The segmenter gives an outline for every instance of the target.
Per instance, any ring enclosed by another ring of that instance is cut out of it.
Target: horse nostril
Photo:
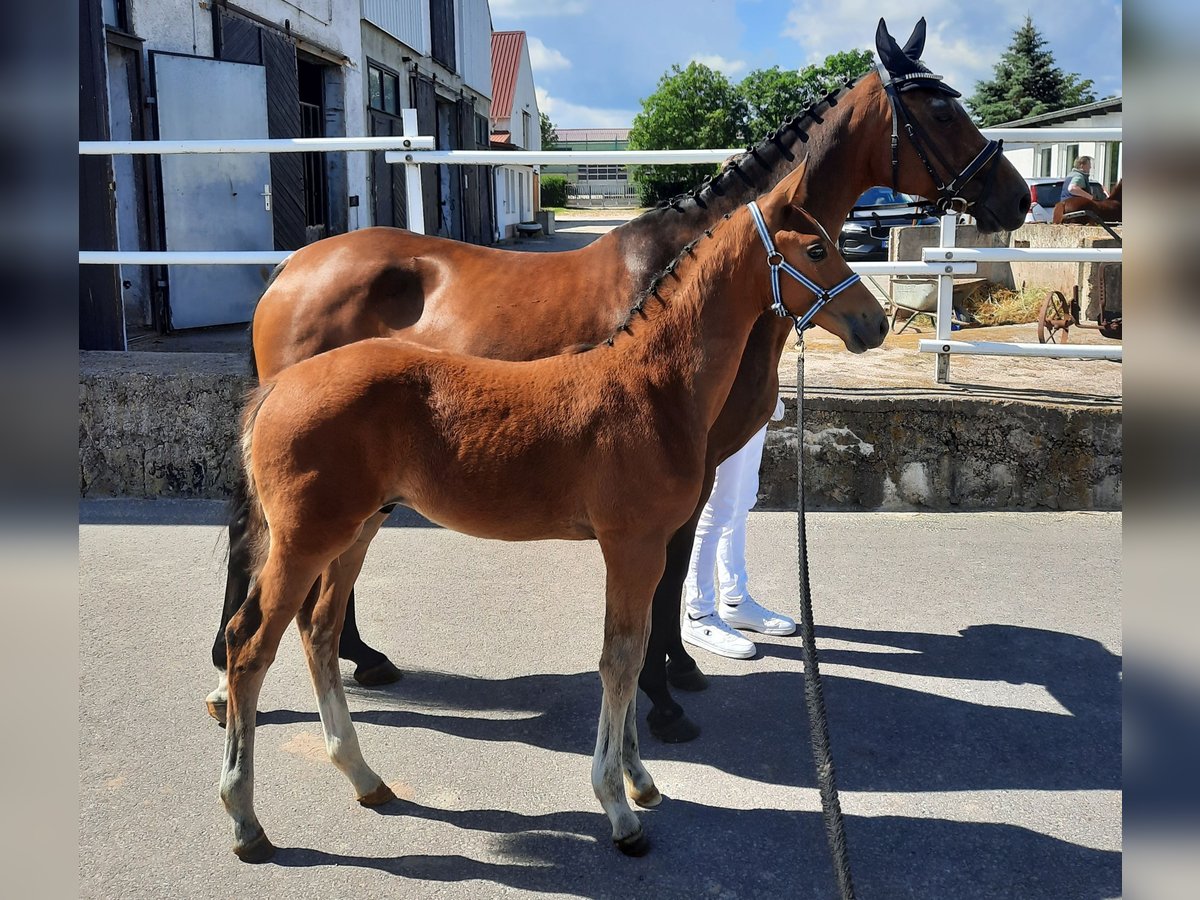
[[[1019,208],[1022,215],[1028,212],[1031,206],[1031,197],[1027,194],[1023,194],[1019,202]]]

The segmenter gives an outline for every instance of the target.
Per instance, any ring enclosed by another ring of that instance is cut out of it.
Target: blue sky
[[[1120,0],[1094,0],[1081,4],[1064,2],[931,0],[599,0],[489,0],[495,30],[520,29],[528,33],[540,108],[560,127],[626,127],[672,62],[683,65],[695,58],[738,80],[750,70],[777,65],[793,68],[820,61],[830,53],[854,47],[873,48],[876,22],[883,14],[893,34],[903,43],[922,14],[930,27],[923,59],[968,96],[977,80],[986,79],[1027,13],[1031,14],[1061,69],[1093,79],[1097,98],[1121,93],[1122,7]]]

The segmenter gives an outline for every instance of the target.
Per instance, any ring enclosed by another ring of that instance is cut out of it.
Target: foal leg
[[[640,758],[638,742],[636,716],[636,690],[628,705],[623,738],[623,758],[625,782],[630,798],[639,806],[649,809],[660,804],[662,797]]]
[[[359,574],[368,546],[386,516],[375,516],[365,525],[356,543],[328,566],[317,587],[297,616],[297,622],[308,663],[322,723],[327,752],[333,763],[350,781],[360,802],[366,806],[375,806],[395,798],[393,793],[363,759],[346,701],[338,664],[337,641],[342,629],[351,588]]]
[[[226,746],[220,785],[221,798],[234,823],[235,853],[246,862],[264,862],[274,854],[274,848],[261,827],[253,809],[254,770],[253,763],[257,701],[266,672],[274,658],[282,635],[302,604],[317,575],[313,568],[292,565],[285,558],[285,553],[275,545],[245,603],[231,620],[226,636],[229,670],[229,690],[227,711]]]
[[[600,542],[608,567],[604,640],[600,663],[603,693],[592,772],[593,788],[611,823],[613,841],[623,853],[640,856],[650,848],[640,822],[628,805],[623,782],[628,775],[638,796],[652,805],[657,791],[637,752],[636,719],[631,711],[649,634],[649,609],[654,585],[662,571],[665,560],[664,544],[653,539],[617,542],[601,537]]]

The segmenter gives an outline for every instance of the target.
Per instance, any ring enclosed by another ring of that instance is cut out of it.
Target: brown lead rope
[[[799,333],[797,363],[796,397],[798,548],[800,611],[800,626],[803,652],[805,696],[812,748],[823,811],[823,816],[841,900],[854,900],[855,896],[851,874],[843,818],[838,795],[816,649],[815,634],[809,579],[806,535],[803,466],[803,443],[804,339]]]

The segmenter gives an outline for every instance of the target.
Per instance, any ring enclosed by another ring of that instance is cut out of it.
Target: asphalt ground
[[[401,682],[383,689],[347,688],[365,757],[402,798],[374,811],[358,807],[348,783],[326,759],[312,692],[294,629],[287,634],[259,701],[256,811],[279,851],[272,864],[248,866],[231,854],[231,826],[216,793],[225,733],[206,715],[202,699],[215,683],[208,656],[224,584],[221,504],[209,501],[83,501],[80,508],[80,888],[84,897],[833,897],[834,889],[808,744],[799,639],[760,637],[756,659],[736,662],[696,651],[712,688],[678,697],[704,732],[694,743],[662,746],[641,727],[643,756],[665,798],[657,809],[640,813],[653,847],[644,859],[625,858],[610,845],[608,823],[590,789],[590,763],[598,711],[603,565],[595,543],[507,544],[475,540],[404,517],[377,537],[358,587],[361,632],[406,671]],[[860,898],[1111,898],[1121,892],[1121,515],[1113,513],[812,514],[809,532],[822,671],[851,856]],[[749,535],[751,586],[761,601],[796,614],[795,516],[754,512]]]

